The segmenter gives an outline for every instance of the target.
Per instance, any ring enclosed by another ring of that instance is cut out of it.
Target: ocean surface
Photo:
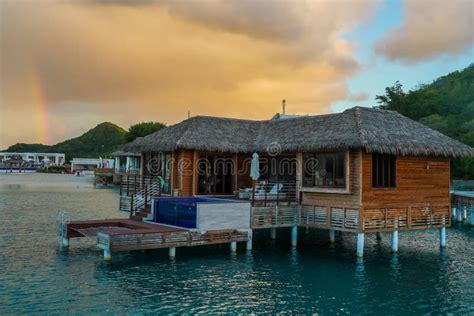
[[[109,314],[253,313],[342,314],[414,315],[423,314],[445,314],[474,315],[474,228],[458,224],[447,231],[448,248],[441,253],[438,246],[438,231],[400,232],[398,256],[390,253],[390,235],[384,233],[382,242],[377,242],[374,235],[366,235],[365,257],[361,260],[355,257],[355,235],[347,232],[338,237],[335,244],[329,244],[327,232],[300,229],[298,249],[290,248],[290,230],[278,229],[277,241],[270,240],[268,231],[255,232],[254,251],[247,253],[244,244],[239,244],[238,254],[230,254],[228,245],[183,249],[178,247],[176,260],[169,260],[166,250],[143,252],[114,253],[112,264],[105,263],[93,240],[73,239],[69,251],[61,251],[57,244],[55,220],[59,211],[67,211],[73,219],[99,219],[127,216],[118,212],[118,191],[113,189],[96,189],[85,187],[62,186],[49,187],[45,185],[0,185],[0,314]]]

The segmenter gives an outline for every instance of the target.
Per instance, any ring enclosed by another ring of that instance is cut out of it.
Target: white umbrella
[[[97,167],[102,168],[103,168],[103,161],[102,157],[99,157],[99,166]]]
[[[255,181],[259,179],[260,175],[259,168],[259,157],[257,153],[254,153],[252,157],[250,174],[251,178]]]

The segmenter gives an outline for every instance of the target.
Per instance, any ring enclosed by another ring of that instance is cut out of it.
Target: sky
[[[474,62],[474,0],[454,0],[378,1],[372,0],[298,1],[144,0],[128,1],[86,0],[82,1],[24,0],[0,0],[0,150],[18,142],[52,144],[81,134],[103,121],[110,121],[126,129],[132,124],[144,121],[156,121],[173,124],[195,115],[207,115],[256,119],[268,119],[281,110],[281,100],[286,99],[287,114],[316,114],[342,111],[353,106],[373,106],[377,104],[374,98],[398,80],[407,89],[413,89],[438,77],[463,68]]]

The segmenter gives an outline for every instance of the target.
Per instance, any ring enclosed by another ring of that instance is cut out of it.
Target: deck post
[[[237,250],[237,242],[231,242],[230,245],[230,249],[231,253],[235,253]]]
[[[395,253],[398,252],[398,231],[393,231],[392,234],[391,250]]]
[[[465,205],[463,209],[463,213],[462,217],[463,221],[467,219],[467,208]]]
[[[458,208],[454,207],[452,208],[452,212],[451,216],[452,214],[452,219],[455,220],[456,218],[457,209]]]
[[[272,239],[276,239],[276,228],[271,228],[270,233],[270,238]]]
[[[291,232],[291,243],[292,247],[296,247],[297,245],[297,226],[293,226]]]
[[[446,227],[441,227],[440,230],[440,248],[445,248],[446,246]]]
[[[68,248],[70,244],[69,238],[67,237],[62,237],[62,245],[61,243],[62,248]]]
[[[253,233],[251,229],[249,232],[249,238],[247,242],[246,243],[246,250],[248,250],[248,251],[252,250],[252,241]]]
[[[359,257],[363,257],[364,249],[364,233],[357,233],[357,256]]]
[[[334,229],[330,229],[329,232],[329,239],[331,243],[334,243],[335,241],[335,231]]]
[[[176,254],[176,248],[174,247],[170,247],[169,250],[169,257],[171,258],[175,258]]]
[[[109,249],[104,249],[103,254],[103,259],[106,261],[111,261],[112,258],[111,253]]]

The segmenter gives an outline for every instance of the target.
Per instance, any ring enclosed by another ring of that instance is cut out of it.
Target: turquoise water
[[[55,220],[58,211],[67,210],[74,219],[108,218],[122,216],[116,210],[118,203],[118,192],[110,189],[46,188],[23,186],[2,186],[0,190],[0,314],[51,313],[55,314],[124,313],[140,314],[157,313],[274,313],[365,314],[403,315],[424,314],[474,314],[474,229],[461,225],[448,229],[448,248],[441,254],[438,248],[438,234],[437,230],[411,233],[400,233],[400,251],[396,257],[390,253],[389,235],[385,235],[379,244],[371,234],[366,236],[366,252],[363,261],[354,256],[354,234],[347,233],[337,237],[337,242],[330,246],[326,232],[299,230],[299,244],[296,250],[290,248],[290,230],[280,229],[276,241],[270,241],[268,230],[255,233],[254,251],[247,254],[242,243],[236,255],[229,253],[228,245],[185,249],[178,249],[176,260],[169,260],[165,250],[114,254],[112,264],[104,263],[92,240],[72,240],[69,252],[58,251],[55,233]]]

